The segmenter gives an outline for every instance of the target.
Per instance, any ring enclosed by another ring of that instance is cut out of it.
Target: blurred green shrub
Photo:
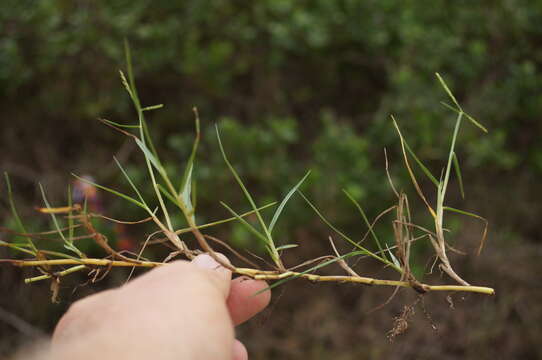
[[[337,201],[344,187],[365,205],[373,217],[391,197],[386,187],[382,147],[398,150],[398,142],[387,115],[396,114],[413,148],[438,174],[453,122],[447,120],[451,115],[438,103],[444,97],[432,73],[442,72],[466,109],[490,128],[490,134],[479,141],[476,129],[465,128],[459,150],[464,169],[490,169],[495,172],[530,170],[542,172],[541,122],[542,102],[541,48],[542,4],[517,0],[492,3],[437,0],[429,4],[417,1],[318,0],[314,1],[268,0],[253,2],[204,0],[175,2],[142,0],[97,2],[60,0],[41,2],[7,0],[0,3],[0,103],[3,108],[0,162],[10,171],[15,163],[35,169],[36,179],[54,171],[91,170],[100,181],[102,164],[92,163],[108,158],[119,140],[91,120],[99,115],[127,123],[135,117],[115,71],[122,66],[122,39],[128,37],[134,50],[134,63],[142,98],[149,104],[164,103],[166,107],[150,116],[154,132],[174,170],[179,156],[187,156],[192,138],[191,106],[198,106],[204,124],[220,123],[227,149],[239,170],[263,202],[276,199],[309,168],[313,168],[311,195],[336,220],[351,226],[357,217],[347,202]],[[240,210],[238,193],[220,159],[213,132],[206,129],[198,166],[200,206],[208,207],[211,215],[219,211],[217,200],[225,200]],[[310,216],[301,202],[293,202],[291,213],[295,221]],[[50,149],[46,163],[40,156],[44,145]],[[397,152],[390,157],[398,164]],[[131,169],[137,178],[137,166]]]

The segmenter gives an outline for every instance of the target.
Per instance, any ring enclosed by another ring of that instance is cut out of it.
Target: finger
[[[209,284],[223,295],[224,299],[228,296],[230,287],[231,271],[221,266],[213,259],[209,255],[201,254],[196,257],[192,262],[182,261],[175,261],[155,269],[133,280],[118,290],[121,291],[135,290],[142,291],[145,289],[152,292],[154,289],[161,292],[165,289],[169,289],[181,292],[186,292],[186,288],[182,284],[194,283],[204,285],[207,289]],[[218,254],[225,261],[229,262],[225,256]]]
[[[248,360],[248,353],[246,347],[238,340],[236,338],[233,344],[233,360]]]
[[[230,291],[231,274],[230,270],[222,266],[208,254],[200,254],[193,259],[191,263],[204,270],[213,278],[218,278],[217,286],[221,287],[221,290],[225,297],[227,297]],[[215,253],[221,260],[227,264],[231,264],[230,263],[227,257],[220,253]]]
[[[238,325],[246,321],[264,309],[270,303],[271,294],[269,290],[257,294],[261,291],[267,288],[268,284],[264,281],[251,279],[246,277],[239,277],[231,281],[230,295],[227,300],[227,305],[234,325]]]

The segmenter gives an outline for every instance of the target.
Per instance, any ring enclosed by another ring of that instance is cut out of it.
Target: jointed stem
[[[64,259],[42,260],[7,260],[14,265],[23,267],[40,266],[73,265],[80,264],[78,265],[99,266],[128,267],[145,267],[149,268],[164,265],[164,263],[157,262],[141,261],[133,260],[133,262],[129,261],[89,258],[83,259]]]
[[[389,280],[358,276],[339,276],[335,275],[329,276],[325,276],[288,271],[283,273],[271,272],[264,272],[252,269],[236,268],[236,272],[243,275],[252,277],[257,280],[279,280],[291,277],[298,277],[306,279],[310,281],[321,282],[359,283],[369,285],[393,286],[406,287],[413,287],[411,283],[406,281]],[[490,295],[496,294],[493,288],[476,286],[448,285],[436,285],[420,284],[425,292],[434,291],[449,291],[472,292]]]
[[[302,278],[310,281],[319,282],[358,283],[368,285],[407,287],[413,288],[413,284],[407,281],[389,280],[358,276],[341,276],[337,275],[327,276],[289,271],[267,271],[249,268],[242,268],[232,267],[232,272],[258,280],[280,280],[288,278]],[[132,267],[134,266],[150,268],[165,265],[166,263],[143,261],[131,263],[133,262],[103,259],[87,259],[63,259],[30,261],[22,260],[10,260],[10,262],[17,266],[72,265],[87,266]],[[433,291],[442,291],[471,292],[489,295],[494,295],[495,292],[493,288],[477,286],[449,285],[435,285],[421,284],[421,288],[426,292]],[[48,278],[46,274],[38,277],[27,279],[26,282],[30,282]],[[61,272],[55,274],[59,276],[65,275]]]

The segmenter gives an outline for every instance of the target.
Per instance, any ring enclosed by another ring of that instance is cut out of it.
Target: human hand
[[[247,351],[243,344],[234,338],[234,327],[246,321],[266,307],[270,300],[270,291],[254,294],[267,287],[267,283],[241,277],[231,280],[231,271],[221,266],[208,255],[199,255],[192,262],[178,261],[153,270],[119,288],[98,293],[76,302],[61,319],[54,332],[51,351],[54,359],[136,359],[170,359],[241,360],[248,359]]]

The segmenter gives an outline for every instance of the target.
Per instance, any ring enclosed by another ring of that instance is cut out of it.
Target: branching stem
[[[258,280],[265,280],[269,281],[290,278],[302,278],[310,281],[317,282],[360,283],[359,284],[383,286],[413,287],[411,283],[407,281],[390,280],[373,278],[360,276],[347,276],[335,275],[327,276],[312,274],[290,271],[278,272],[280,271],[266,271],[257,269],[232,267],[232,272]],[[138,262],[140,263],[114,260],[85,258],[87,259],[66,259],[44,260],[9,260],[12,264],[25,267],[34,266],[74,265],[85,266],[131,267],[135,266],[151,268],[166,265],[165,263],[145,261]],[[421,288],[426,292],[433,291],[441,291],[470,292],[489,295],[494,295],[495,292],[493,288],[478,286],[448,285],[435,285],[421,284]],[[38,277],[27,279],[26,282],[31,282],[51,278],[47,275],[43,275]],[[57,275],[61,276],[63,275],[60,271]]]

